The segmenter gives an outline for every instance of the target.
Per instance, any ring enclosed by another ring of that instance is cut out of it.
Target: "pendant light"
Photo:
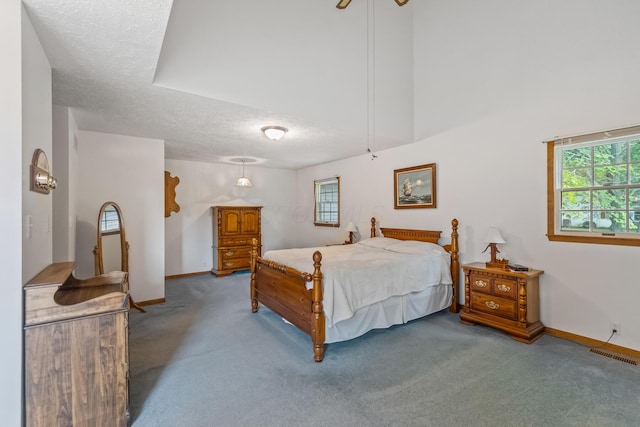
[[[237,180],[236,185],[238,187],[252,187],[252,183],[249,179],[245,177],[244,173],[244,169],[245,159],[242,159],[242,176]]]

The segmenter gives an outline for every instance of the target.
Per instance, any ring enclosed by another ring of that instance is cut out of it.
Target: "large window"
[[[548,195],[549,199],[548,220],[548,236],[550,240],[627,245],[640,245],[640,126],[549,141],[548,150]]]
[[[314,181],[315,207],[314,224],[318,226],[324,226],[339,227],[340,223],[340,211],[339,207],[340,201],[340,182],[338,176],[333,178],[324,179]]]

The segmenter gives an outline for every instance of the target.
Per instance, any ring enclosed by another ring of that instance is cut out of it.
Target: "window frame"
[[[562,169],[555,163],[562,160],[556,158],[556,146],[568,141],[572,144],[594,142],[608,139],[612,139],[640,134],[640,125],[631,127],[575,136],[568,138],[562,138],[546,141],[547,145],[547,236],[549,241],[557,241],[579,243],[630,246],[640,246],[640,233],[635,234],[615,232],[606,233],[590,231],[577,233],[560,231],[562,219],[560,215],[561,198],[561,191],[556,188],[557,173]],[[624,184],[625,188],[633,186],[630,184]],[[630,159],[626,159],[629,165]]]
[[[336,177],[314,180],[314,226],[335,227],[340,227],[340,177],[336,175]],[[324,185],[332,184],[337,183],[337,217],[336,221],[325,220],[320,216],[319,206],[322,202],[319,201],[320,196],[323,194],[321,190]]]

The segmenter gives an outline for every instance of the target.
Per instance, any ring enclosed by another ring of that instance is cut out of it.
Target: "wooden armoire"
[[[258,240],[258,254],[261,254],[261,207],[255,206],[212,206],[213,232],[213,263],[212,274],[221,277],[238,271],[250,269],[250,254],[253,237]]]

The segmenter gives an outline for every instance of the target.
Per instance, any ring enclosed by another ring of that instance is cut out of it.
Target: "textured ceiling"
[[[23,0],[53,69],[53,103],[71,107],[79,129],[160,139],[165,140],[165,158],[211,162],[232,162],[239,157],[251,158],[263,166],[296,169],[387,148],[413,142],[412,3],[400,8],[392,1],[354,0],[346,10],[335,9],[336,0],[109,0]],[[259,132],[264,125],[283,125],[290,130],[281,141],[271,142]]]

